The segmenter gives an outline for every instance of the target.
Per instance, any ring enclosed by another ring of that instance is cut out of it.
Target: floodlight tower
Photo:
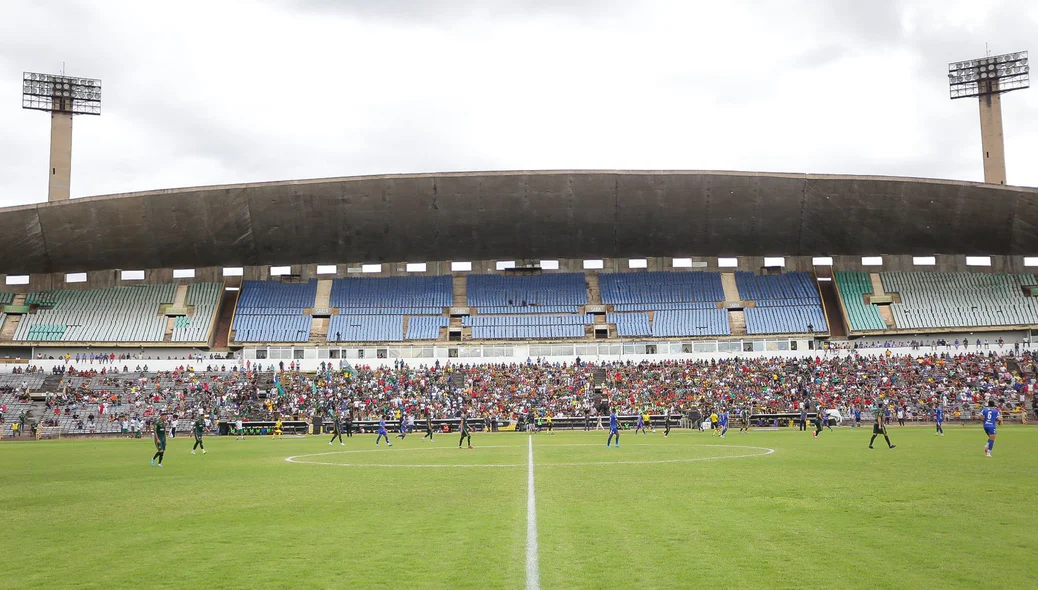
[[[48,201],[63,201],[70,199],[71,156],[72,152],[72,117],[77,114],[100,115],[101,99],[101,80],[25,72],[23,76],[23,108],[51,112],[50,168],[48,194]]]
[[[951,99],[978,97],[979,103],[985,183],[1006,184],[1006,175],[1003,129],[1000,97],[1002,93],[1029,87],[1029,76],[1028,53],[1025,51],[950,63],[948,73]]]

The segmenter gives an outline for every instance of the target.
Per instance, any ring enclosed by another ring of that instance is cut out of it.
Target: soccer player
[[[644,410],[642,418],[643,416],[645,426],[649,428],[655,434],[655,430],[652,426],[651,420],[651,416],[648,410]]]
[[[283,429],[283,425],[281,417],[277,416],[274,426],[273,431],[273,438],[278,440],[282,439]]]
[[[711,426],[712,435],[717,436],[719,433],[718,425],[719,421],[719,416],[716,410],[712,410],[709,418]]]
[[[823,431],[824,412],[823,408],[819,407],[817,411],[816,415],[814,419],[815,430],[812,434],[814,439],[817,439],[819,434]]]
[[[236,440],[238,439],[245,440],[245,433],[243,427],[243,422],[240,416],[238,416],[235,421],[236,435]]]
[[[643,434],[647,434],[647,430],[646,430],[644,418],[642,413],[637,413],[637,421],[635,430],[633,435],[637,435],[640,430]]]
[[[744,433],[748,433],[750,428],[750,408],[747,406],[740,412],[742,424],[738,432]]]
[[[388,447],[391,447],[392,445],[388,437],[388,433],[386,429],[385,420],[384,416],[379,419],[377,434],[376,445],[377,447],[384,436]]]
[[[427,408],[426,411],[425,421],[426,423],[426,433],[421,440],[425,441],[427,437],[430,442],[433,442],[434,433],[431,408]]]
[[[718,426],[721,430],[720,431],[720,438],[724,438],[726,433],[728,429],[729,417],[729,413],[727,408],[723,408],[719,418]]]
[[[665,411],[664,437],[668,437],[671,429],[670,425],[671,421],[671,415],[672,409],[668,407]]]
[[[463,447],[463,443],[467,440],[469,450],[473,448],[471,441],[471,433],[467,418],[465,413],[462,413],[460,419],[460,423],[459,427],[461,432],[461,436],[459,442],[459,449]]]
[[[553,419],[549,411],[545,417],[546,429],[549,434],[553,434]]]
[[[934,416],[936,427],[936,431],[935,435],[944,436],[943,430],[944,410],[939,404],[934,411]]]
[[[203,455],[206,454],[202,439],[205,427],[203,416],[199,413],[193,425],[193,433],[195,441],[191,454],[196,454],[195,449],[200,448],[202,449]]]
[[[981,413],[983,418],[983,426],[988,438],[985,449],[985,456],[990,458],[996,438],[996,425],[1002,422],[1000,410],[996,408],[994,400],[989,400],[987,407],[982,409]]]
[[[151,466],[156,466],[156,459],[158,467],[162,467],[162,461],[164,457],[164,452],[166,448],[166,424],[164,415],[160,415],[154,424],[153,439],[157,451],[151,461]]]
[[[342,425],[341,414],[333,414],[333,435],[329,443],[331,446],[335,441],[337,437],[341,446],[345,446],[342,437]]]
[[[884,413],[884,409],[882,403],[877,399],[873,409],[875,423],[874,421],[873,433],[870,441],[869,448],[873,449],[873,443],[876,437],[881,433],[888,444],[888,448],[892,449],[897,446],[892,444],[887,434]]]
[[[396,437],[402,440],[406,437],[407,433],[407,417],[406,412],[400,416],[399,433]]]
[[[616,436],[616,447],[620,448],[619,437],[619,427],[617,418],[615,408],[610,408],[609,425],[609,435],[607,441],[607,447],[610,447],[613,437]]]

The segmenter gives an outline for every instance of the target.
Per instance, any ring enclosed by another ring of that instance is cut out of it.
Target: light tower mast
[[[985,182],[1005,185],[1006,181],[1005,155],[1000,95],[1006,92],[1029,87],[1029,76],[1028,53],[1024,51],[957,62],[949,64],[950,95],[952,99],[978,97],[979,103]]]
[[[49,175],[48,201],[63,201],[70,199],[71,160],[72,150],[72,117],[77,114],[100,115],[101,103],[101,80],[25,72],[23,76],[23,108],[51,112],[50,170]]]

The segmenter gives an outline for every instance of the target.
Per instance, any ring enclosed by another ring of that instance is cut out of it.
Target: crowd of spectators
[[[346,412],[355,420],[410,417],[454,418],[464,412],[470,416],[512,421],[522,416],[597,416],[614,407],[620,414],[705,411],[721,408],[758,413],[791,413],[806,406],[834,409],[849,417],[857,407],[867,413],[876,402],[910,419],[926,418],[938,404],[951,416],[970,417],[991,398],[1010,416],[1019,416],[1035,403],[1034,353],[975,349],[917,355],[820,351],[817,357],[732,358],[702,361],[548,363],[531,359],[524,363],[493,365],[434,364],[430,366],[410,366],[400,361],[391,367],[347,369],[325,364],[315,373],[302,373],[293,365],[210,365],[194,368],[187,364],[169,372],[147,373],[145,367],[64,367],[62,390],[45,401],[45,424],[71,419],[79,430],[90,431],[96,422],[116,423],[130,435],[163,411],[185,420],[203,414],[213,427],[218,420],[268,420],[276,417],[304,419]]]

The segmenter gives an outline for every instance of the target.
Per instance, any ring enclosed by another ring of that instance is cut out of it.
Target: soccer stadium
[[[277,587],[527,588],[1035,588],[1032,558],[1038,534],[1030,515],[1038,482],[1038,377],[1032,332],[1038,325],[1038,189],[1006,183],[1001,139],[985,133],[985,182],[893,176],[679,170],[536,170],[365,175],[176,188],[70,198],[72,117],[100,113],[100,81],[26,72],[24,107],[52,113],[49,200],[0,208],[0,495],[3,499],[2,588]],[[969,84],[983,110],[1027,70],[1026,53],[991,58],[1003,85],[969,78],[988,66],[984,59],[952,64],[950,84]]]

